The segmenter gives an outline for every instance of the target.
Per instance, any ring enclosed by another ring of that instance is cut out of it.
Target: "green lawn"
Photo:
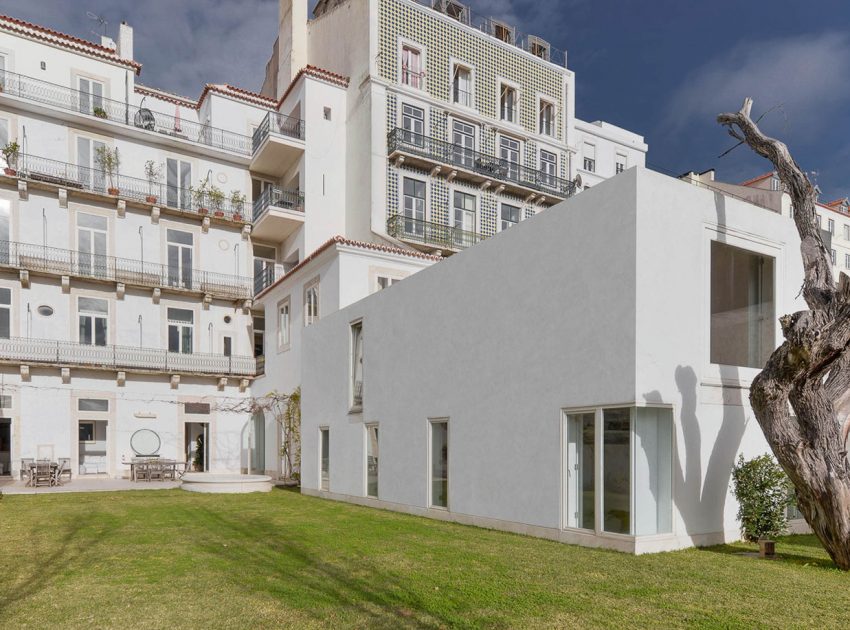
[[[0,507],[0,627],[87,627],[153,628],[325,626],[342,627],[681,627],[848,627],[850,623],[850,576],[835,570],[815,539],[804,535],[780,540],[782,560],[769,562],[734,554],[753,547],[741,545],[635,557],[320,500],[281,490],[262,495],[205,495],[173,490],[2,497]]]

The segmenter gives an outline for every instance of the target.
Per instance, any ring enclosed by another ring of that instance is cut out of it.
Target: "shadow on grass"
[[[231,518],[218,511],[202,508],[205,520],[214,525],[219,535],[233,541],[233,545],[224,551],[219,544],[200,545],[200,549],[213,555],[238,554],[240,566],[249,566],[251,573],[264,578],[251,584],[250,588],[261,589],[283,604],[297,608],[320,621],[327,621],[328,612],[342,609],[364,618],[367,627],[391,627],[424,628],[450,626],[456,621],[453,617],[437,610],[390,572],[382,569],[366,556],[352,557],[357,552],[347,555],[319,557],[312,551],[310,541],[296,539],[292,533],[278,528],[261,518]],[[239,543],[246,540],[262,541],[258,544],[246,545]]]
[[[799,566],[809,566],[828,569],[838,569],[825,552],[816,536],[808,534],[801,534],[788,536],[778,537],[776,541],[776,551],[778,558],[774,560],[763,560],[758,557],[754,560]],[[758,552],[758,544],[743,542],[697,548],[701,551],[729,555]]]

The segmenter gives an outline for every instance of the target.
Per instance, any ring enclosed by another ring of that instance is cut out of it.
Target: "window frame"
[[[363,372],[363,319],[361,318],[350,322],[349,326],[348,381],[349,384],[348,389],[349,413],[361,413],[363,409],[363,387],[365,379]],[[357,393],[358,357],[358,341],[359,343],[359,356],[360,394]]]
[[[522,95],[522,90],[520,84],[502,77],[497,77],[496,90],[496,105],[497,109],[495,118],[501,123],[518,128],[522,126],[522,111],[521,107]],[[502,98],[503,88],[508,88],[514,91],[515,95],[514,103],[515,119],[511,120],[503,117],[503,113]]]
[[[72,325],[76,324],[74,337],[79,345],[104,348],[110,346],[110,337],[113,328],[111,319],[114,311],[112,301],[109,297],[104,297],[87,293],[79,293],[74,296],[74,307],[76,317],[72,321]],[[82,309],[80,305],[80,299],[88,299],[97,300],[105,303],[107,309],[105,314],[97,312],[93,310]],[[91,343],[85,343],[81,337],[80,331],[81,317],[86,317],[91,319],[91,329],[92,339]],[[96,344],[97,339],[96,322],[97,319],[103,319],[105,328],[104,335],[104,344]]]
[[[318,479],[317,487],[319,491],[326,492],[330,492],[330,464],[331,460],[330,445],[330,427],[327,425],[320,425],[318,428],[318,447],[317,451],[318,457]],[[323,476],[323,452],[325,444],[328,444],[327,471],[327,479],[325,480]]]
[[[92,444],[97,443],[96,436],[95,428],[96,421],[90,420],[78,420],[78,437],[79,435],[79,429],[84,425],[91,426],[91,440],[86,440],[78,439],[78,443],[87,444]]]
[[[518,223],[522,221],[523,210],[523,206],[520,204],[509,203],[501,199],[498,204],[498,211],[499,209],[498,218],[499,232],[515,227]],[[504,205],[512,208],[516,208],[517,212],[517,221],[512,223],[512,225],[508,227],[504,227],[503,223],[505,222],[503,211]]]
[[[536,130],[538,134],[547,138],[556,139],[558,127],[557,122],[557,105],[555,101],[546,95],[537,94],[537,113]],[[549,123],[549,127],[548,131],[544,131],[542,119],[544,108],[551,108],[551,117]]]
[[[276,318],[277,336],[277,353],[288,351],[291,347],[291,338],[292,308],[291,295],[287,295],[282,299],[277,302]],[[287,310],[286,325],[285,332],[281,325],[281,311],[285,306]]]
[[[315,278],[305,284],[303,291],[303,319],[304,327],[309,326],[321,319],[321,306],[320,283],[320,278]],[[315,290],[316,299],[315,300],[315,314],[308,313],[308,304],[307,299],[308,293],[313,290]]]
[[[475,81],[476,77],[474,65],[460,60],[451,56],[450,61],[450,81],[449,88],[450,92],[448,100],[455,106],[470,110],[476,110],[475,87]],[[469,74],[469,86],[468,99],[469,103],[465,104],[456,99],[456,91],[455,82],[458,69],[466,70]]]
[[[423,45],[411,39],[399,36],[397,50],[397,83],[399,86],[420,92],[428,93],[427,76],[427,48]],[[420,61],[419,80],[419,85],[418,87],[405,82],[404,51],[406,49],[418,52]]]
[[[451,431],[451,423],[448,417],[427,418],[427,452],[426,465],[427,501],[428,509],[444,511],[451,511],[450,475]],[[447,447],[446,466],[446,506],[435,505],[433,499],[433,470],[432,466],[433,454],[433,426],[436,424],[446,424],[446,443]]]
[[[375,499],[380,499],[380,424],[376,422],[366,422],[364,426],[365,443],[364,448],[364,497]],[[371,432],[374,428],[376,432],[376,441],[378,453],[375,469],[375,477],[376,493],[370,494],[369,478],[369,455],[371,440]]]

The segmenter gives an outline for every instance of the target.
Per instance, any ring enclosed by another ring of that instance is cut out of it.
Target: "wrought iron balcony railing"
[[[398,214],[388,217],[387,228],[388,234],[401,240],[423,244],[435,248],[453,250],[465,249],[481,241],[484,237],[477,233],[451,226],[417,219]]]
[[[89,278],[100,280],[118,282],[133,286],[202,293],[225,299],[247,299],[251,297],[251,278],[143,261],[17,242],[0,241],[0,266],[33,272]]]
[[[276,270],[274,266],[268,266],[256,274],[254,280],[254,295],[256,296],[273,283],[277,278]]]
[[[3,94],[60,108],[87,116],[106,120],[156,134],[160,134],[247,156],[251,156],[251,140],[249,136],[173,116],[53,83],[8,71],[0,71],[0,85]]]
[[[301,140],[305,140],[305,124],[303,120],[288,116],[275,112],[268,112],[263,120],[253,133],[252,142],[252,150],[255,154],[259,148],[269,135],[278,135]]]
[[[465,147],[399,128],[395,128],[388,136],[388,149],[390,153],[397,151],[417,156],[437,163],[451,165],[493,179],[564,198],[572,195],[575,190],[574,182],[500,158],[482,153]]]
[[[89,345],[76,342],[12,337],[0,339],[0,360],[25,364],[73,365],[98,369],[158,371],[168,373],[188,373],[221,376],[248,377],[262,374],[264,366],[262,359],[251,356],[232,356],[201,353],[177,353],[161,349],[114,345]]]
[[[68,189],[107,195],[110,188],[117,190],[117,197],[137,202],[165,207],[171,210],[199,215],[210,215],[220,218],[237,221],[247,221],[245,214],[245,202],[236,202],[226,197],[222,199],[201,190],[179,187],[116,173],[111,179],[105,171],[28,154],[22,154],[18,156],[17,175],[26,179],[51,184]]]
[[[274,187],[267,187],[253,203],[252,222],[257,223],[262,216],[267,212],[270,207],[275,207],[304,212],[304,196],[302,192],[295,190],[285,190]]]

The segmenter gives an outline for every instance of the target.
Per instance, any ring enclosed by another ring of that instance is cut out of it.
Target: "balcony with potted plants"
[[[151,210],[156,207],[162,213],[185,216],[210,217],[211,220],[243,224],[250,221],[246,207],[246,197],[239,191],[233,191],[228,195],[206,181],[195,188],[178,187],[162,182],[161,167],[149,160],[145,165],[145,179],[124,175],[119,172],[121,161],[117,149],[98,148],[95,160],[99,168],[93,168],[71,164],[35,155],[18,153],[14,142],[10,142],[3,150],[7,165],[1,178],[16,179],[24,182],[28,188],[53,190],[64,189],[68,194],[86,200],[113,203],[117,200],[123,201],[126,205]]]
[[[304,152],[305,146],[305,124],[303,120],[274,112],[269,112],[254,132],[252,140],[252,157],[250,167],[252,171],[276,178],[281,177],[291,168]]]
[[[255,238],[275,242],[279,242],[286,238],[304,224],[305,217],[304,206],[304,194],[297,190],[287,190],[274,187],[267,187],[253,203],[252,222],[252,233]]]

